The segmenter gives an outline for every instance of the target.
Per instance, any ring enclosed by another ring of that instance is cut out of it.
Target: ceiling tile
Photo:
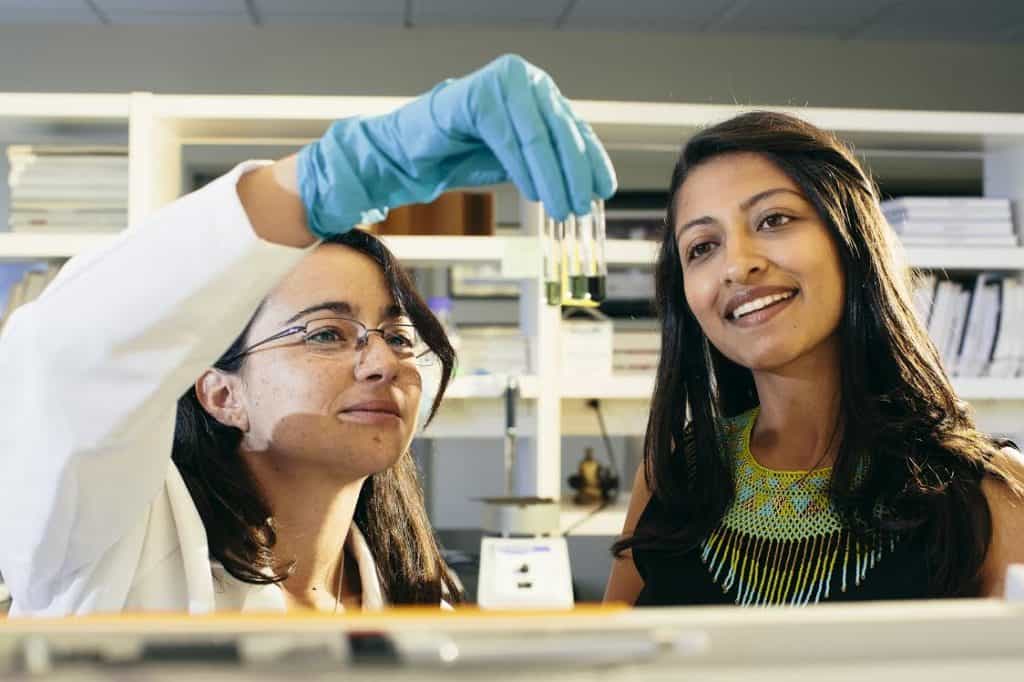
[[[117,25],[197,25],[252,24],[251,17],[246,13],[186,13],[162,12],[118,11],[113,10],[105,12],[111,23]]]
[[[83,7],[72,9],[43,9],[35,8],[29,9],[5,7],[0,7],[0,24],[101,24],[99,18],[90,10]]]
[[[414,25],[465,24],[505,24],[518,25],[541,24],[549,27],[553,26],[563,11],[565,2],[552,0],[519,0],[513,3],[497,2],[481,2],[477,0],[412,0],[412,21]]]
[[[736,0],[628,0],[578,0],[564,22],[564,28],[592,28],[605,30],[626,29],[644,29],[697,31],[714,21],[734,4]]]
[[[105,12],[123,12],[173,14],[188,14],[192,13],[211,14],[222,14],[245,13],[246,9],[244,0],[93,0],[100,9]]]
[[[58,9],[83,10],[88,10],[88,8],[83,0],[0,0],[0,9],[35,10]]]
[[[305,25],[316,24],[323,24],[363,26],[402,26],[405,18],[405,0],[255,0],[256,13],[262,23],[270,25],[279,24]]]
[[[738,3],[710,27],[710,32],[723,33],[734,32],[776,34],[796,33],[819,34],[823,37],[839,35],[844,36],[858,30],[892,4],[894,0],[858,0],[854,2],[822,2],[818,0],[758,0]]]
[[[381,14],[366,15],[360,14],[259,14],[260,22],[267,25],[324,25],[328,24],[341,27],[348,26],[366,26],[399,27],[404,26],[404,15],[400,14],[387,15]]]
[[[1024,3],[1019,0],[974,0],[967,2],[960,0],[905,0],[894,4],[852,37],[860,38],[945,40],[962,41],[985,41],[998,42],[1010,38],[1016,30],[1024,25]]]
[[[254,7],[261,16],[270,14],[279,15],[293,14],[298,15],[314,15],[318,14],[333,15],[343,15],[347,14],[367,16],[380,15],[403,15],[405,10],[405,0],[254,0]]]

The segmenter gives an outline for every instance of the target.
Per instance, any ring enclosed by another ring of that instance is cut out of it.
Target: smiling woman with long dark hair
[[[644,462],[637,478],[605,598],[645,604],[805,604],[826,601],[1000,594],[1007,563],[1024,560],[1024,518],[1019,454],[1011,446],[977,431],[966,405],[957,398],[933,344],[912,310],[908,273],[900,264],[893,236],[880,211],[876,186],[846,145],[832,135],[789,115],[756,111],[701,131],[686,144],[672,176],[666,227],[655,276],[662,327],[662,352],[646,435]]]

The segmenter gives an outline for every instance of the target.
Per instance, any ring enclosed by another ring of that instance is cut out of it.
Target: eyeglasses
[[[398,360],[414,362],[421,366],[432,365],[434,355],[419,335],[414,325],[406,323],[390,323],[371,329],[358,320],[344,317],[329,317],[311,320],[303,324],[287,328],[251,345],[221,361],[227,364],[246,356],[256,349],[269,343],[295,335],[302,335],[301,341],[309,353],[334,360],[348,353],[361,351],[367,346],[371,332],[379,335]]]

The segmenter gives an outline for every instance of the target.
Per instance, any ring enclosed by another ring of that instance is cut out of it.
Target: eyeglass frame
[[[294,335],[307,333],[309,324],[325,320],[341,320],[353,323],[362,329],[363,333],[356,338],[356,346],[351,350],[358,352],[364,349],[368,345],[370,333],[376,333],[387,342],[384,333],[387,329],[396,327],[412,329],[416,339],[423,340],[413,323],[389,323],[372,329],[359,319],[337,315],[332,315],[309,320],[302,324],[288,327],[244,348],[228,357],[221,360],[218,364],[230,364],[248,355],[261,346]],[[412,356],[418,366],[428,366],[432,364],[432,352],[429,347],[417,355]]]

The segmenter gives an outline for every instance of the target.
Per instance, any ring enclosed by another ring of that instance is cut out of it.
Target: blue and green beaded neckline
[[[845,591],[861,584],[870,570],[894,545],[894,539],[865,542],[855,537],[845,526],[829,497],[831,467],[805,471],[780,471],[761,466],[750,452],[750,438],[759,410],[754,409],[722,423],[723,443],[722,451],[734,466],[735,498],[719,525],[701,544],[701,558],[714,581],[740,605],[809,604],[828,599],[833,590]]]

